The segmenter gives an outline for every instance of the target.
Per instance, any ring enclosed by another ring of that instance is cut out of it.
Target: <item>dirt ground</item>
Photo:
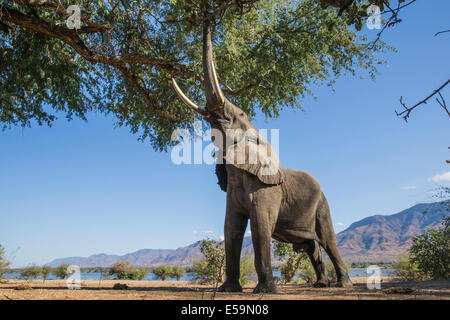
[[[47,300],[120,300],[124,299],[139,300],[213,300],[214,291],[211,285],[202,285],[191,282],[181,281],[134,281],[98,280],[81,280],[81,290],[69,290],[64,280],[48,280],[44,282],[40,280],[29,281],[25,280],[8,280],[0,283],[0,300]],[[354,288],[313,288],[307,284],[278,284],[279,294],[253,294],[252,289],[257,284],[253,283],[244,286],[244,293],[216,293],[214,299],[251,300],[340,300],[344,299],[349,300],[377,299],[390,300],[418,299],[423,300],[450,300],[450,280],[436,281],[404,282],[390,277],[383,277],[380,290],[369,290],[366,286],[366,278],[353,278]],[[125,283],[129,286],[127,290],[112,289],[115,283]],[[29,284],[33,289],[21,290],[16,288],[22,284]]]

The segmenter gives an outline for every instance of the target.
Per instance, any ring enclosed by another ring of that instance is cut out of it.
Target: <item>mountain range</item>
[[[376,215],[367,217],[352,224],[345,230],[337,234],[337,243],[341,254],[347,262],[394,262],[398,255],[410,247],[412,237],[425,231],[427,227],[438,227],[442,217],[449,214],[449,201],[444,202],[426,203],[419,204],[395,214],[389,215]],[[154,267],[160,265],[191,265],[194,259],[200,259],[202,255],[199,248],[199,241],[187,246],[176,249],[144,249],[123,255],[96,254],[88,257],[72,257],[56,259],[47,264],[54,267],[62,263],[74,264],[83,267],[106,267],[110,266],[120,259],[124,259],[136,266]],[[244,237],[242,254],[253,254],[251,237]]]

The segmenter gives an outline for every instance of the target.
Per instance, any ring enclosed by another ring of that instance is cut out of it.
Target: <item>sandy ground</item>
[[[97,280],[82,280],[80,290],[69,290],[64,280],[48,280],[44,282],[40,280],[29,281],[25,280],[9,280],[0,282],[0,300],[40,300],[44,299],[57,300],[120,300],[124,299],[141,300],[213,300],[214,291],[212,285],[202,285],[191,282],[181,281],[133,281]],[[244,286],[244,293],[216,293],[214,299],[252,300],[339,300],[343,299],[360,300],[372,299],[395,300],[413,299],[428,300],[450,300],[450,280],[438,281],[403,282],[390,277],[384,277],[381,284],[381,290],[369,290],[366,286],[366,278],[353,278],[354,288],[313,288],[307,284],[282,284],[278,285],[279,293],[275,294],[253,294],[252,289],[257,284],[253,283]],[[125,283],[130,287],[126,290],[117,290],[112,287],[117,283]],[[29,284],[33,288],[28,290],[19,290],[15,289],[22,284]],[[398,293],[399,289],[412,289],[411,293]]]

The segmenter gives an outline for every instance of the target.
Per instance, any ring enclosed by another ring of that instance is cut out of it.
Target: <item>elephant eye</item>
[[[241,118],[243,115],[244,117],[244,113],[240,113]]]

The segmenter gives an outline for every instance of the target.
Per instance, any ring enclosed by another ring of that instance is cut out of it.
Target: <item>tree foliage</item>
[[[164,265],[163,265],[153,269],[153,273],[160,279],[164,281],[173,274],[173,270],[172,266]]]
[[[250,280],[252,275],[256,274],[254,263],[254,256],[247,254],[241,256],[240,263],[240,275],[239,282],[241,286],[247,284]]]
[[[21,275],[22,278],[27,279],[34,279],[38,278],[42,271],[43,270],[39,267],[35,265],[30,265],[22,270]]]
[[[44,281],[48,279],[49,275],[53,272],[53,268],[49,266],[43,266],[41,269],[41,274],[43,278]]]
[[[276,117],[284,107],[302,108],[301,98],[312,93],[313,84],[333,84],[336,78],[345,73],[355,74],[359,69],[364,69],[371,77],[376,73],[377,53],[387,48],[381,41],[371,45],[364,37],[359,37],[348,25],[357,23],[349,17],[360,16],[361,4],[356,2],[356,14],[338,16],[337,11],[314,0],[258,0],[165,0],[105,1],[71,0],[51,1],[4,0],[0,6],[0,124],[6,127],[18,125],[29,126],[33,123],[51,125],[58,114],[85,119],[90,111],[113,115],[119,125],[128,127],[142,139],[149,139],[156,149],[164,149],[168,145],[173,128],[191,128],[195,116],[178,100],[170,84],[170,76],[178,77],[183,88],[195,102],[202,105],[201,26],[205,17],[214,23],[214,47],[216,66],[227,98],[253,116],[259,109],[268,117]],[[74,4],[81,6],[82,25],[80,30],[68,29],[65,24],[69,14],[64,8]]]
[[[106,278],[113,276],[120,280],[142,280],[148,274],[148,270],[144,268],[137,268],[133,266],[130,262],[122,259],[114,263],[109,272],[103,274],[102,276]]]
[[[68,276],[72,274],[69,270],[70,265],[68,264],[62,263],[64,264],[61,264],[55,268],[53,273],[59,278],[64,279],[68,277]]]
[[[433,279],[446,279],[450,278],[450,216],[445,216],[442,220],[441,228],[427,228],[426,232],[413,238],[413,244],[409,250],[410,259],[412,263],[415,263],[420,271],[427,276]]]
[[[200,252],[204,255],[203,259],[199,260],[195,260],[193,266],[193,272],[195,272],[197,280],[204,282],[208,282],[212,283],[216,286],[224,280],[225,268],[225,250],[223,245],[223,241],[219,241],[209,239],[200,241]]]
[[[8,261],[7,261],[5,256],[6,252],[3,246],[0,243],[0,278],[8,271],[8,267],[9,267],[11,263]]]
[[[295,252],[291,243],[287,243],[274,240],[273,242],[275,247],[274,255],[279,257],[283,264],[279,267],[280,273],[281,271],[282,280],[286,283],[292,282],[297,272],[303,269],[307,269],[307,265],[309,262],[307,255],[303,252],[299,254],[300,253]]]
[[[424,275],[419,269],[417,263],[411,261],[410,256],[406,253],[398,256],[397,260],[392,267],[394,268],[396,276],[403,280],[409,281],[416,280],[420,280],[424,279]]]
[[[186,272],[186,269],[184,267],[180,266],[174,266],[172,269],[172,271],[171,276],[176,278],[178,282],[185,274]]]

